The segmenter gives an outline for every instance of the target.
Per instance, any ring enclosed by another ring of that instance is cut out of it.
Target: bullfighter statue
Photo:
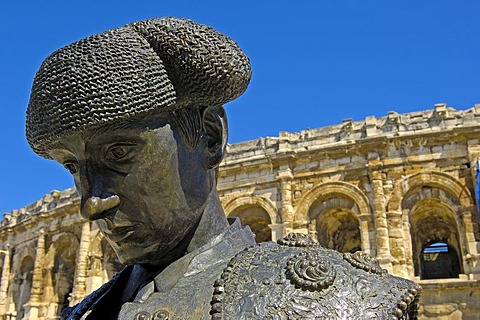
[[[61,48],[46,58],[35,77],[27,112],[26,133],[29,144],[38,155],[61,163],[72,175],[81,199],[81,214],[86,219],[95,222],[125,267],[109,281],[78,304],[68,308],[61,314],[64,319],[326,319],[415,319],[420,287],[413,282],[389,275],[373,258],[361,252],[343,254],[324,248],[310,238],[300,234],[290,234],[276,243],[269,242],[256,245],[250,229],[226,218],[216,191],[216,171],[224,155],[227,142],[227,120],[223,105],[239,96],[247,89],[251,76],[250,61],[234,41],[211,28],[190,20],[167,17],[137,22],[92,36]]]

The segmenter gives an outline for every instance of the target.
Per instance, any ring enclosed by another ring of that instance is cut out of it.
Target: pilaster
[[[45,264],[45,233],[43,229],[40,229],[37,244],[36,253],[33,272],[31,293],[29,302],[25,306],[25,318],[30,319],[38,319],[40,312],[40,307],[43,300],[43,289],[44,285],[43,281],[44,277],[43,272]]]
[[[406,269],[406,277],[412,279],[415,277],[414,259],[413,255],[412,240],[410,228],[409,214],[402,214],[403,232],[404,237],[403,237],[405,249]]]
[[[293,232],[293,226],[294,212],[292,202],[292,185],[293,175],[289,167],[278,173],[277,178],[280,182],[281,188],[281,215],[283,223],[283,234],[287,234]]]
[[[308,234],[310,237],[311,238],[316,241],[318,240],[318,232],[316,226],[316,220],[315,220],[308,222]]]
[[[283,236],[283,224],[279,223],[275,224],[270,224],[268,225],[271,230],[271,237],[272,241],[276,242],[277,240],[282,238]]]
[[[0,318],[2,318],[2,320],[5,315],[6,309],[7,294],[10,277],[10,251],[9,246],[7,243],[5,250],[0,250],[0,253],[4,253],[4,258],[3,262],[0,287]]]
[[[480,240],[480,197],[480,191],[476,185],[477,181],[480,177],[477,178],[477,170],[480,170],[480,139],[477,138],[468,140],[467,144],[467,148],[468,156],[470,164],[471,176],[474,186],[474,191],[475,207],[471,210],[474,214],[471,220],[473,223],[471,233],[473,235],[473,239],[469,239],[468,241],[472,241],[474,242]],[[466,230],[467,238],[469,238],[469,232]]]
[[[389,238],[390,249],[391,253],[392,269],[393,274],[397,276],[405,277],[409,277],[407,270],[406,245],[404,237],[404,224],[402,220],[402,212],[393,211],[386,214],[387,218]]]
[[[85,222],[82,227],[81,238],[79,246],[79,251],[77,255],[73,289],[70,301],[70,306],[80,302],[86,295],[86,285],[87,273],[88,255],[89,251],[91,230],[90,226],[90,222]]]
[[[372,256],[376,256],[375,245],[375,244],[371,242],[371,237],[369,225],[370,217],[371,219],[370,214],[362,214],[358,216],[358,217],[360,221],[360,233],[362,244],[362,250]]]
[[[381,167],[375,164],[369,163],[370,169],[370,176],[372,185],[373,201],[373,205],[374,223],[376,231],[376,236],[377,258],[382,267],[386,269],[390,272],[393,272],[392,267],[388,226],[386,211],[385,197],[383,187],[382,173],[378,170]]]

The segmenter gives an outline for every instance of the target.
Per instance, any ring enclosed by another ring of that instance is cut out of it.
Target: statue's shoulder
[[[389,275],[386,270],[382,269],[376,260],[363,252],[348,253],[344,254],[324,248],[306,235],[298,234],[291,234],[275,243],[268,242],[249,247],[232,258],[215,284],[211,313],[213,319],[261,319],[265,318],[280,319],[296,319],[301,318],[332,319],[416,319],[416,307],[421,287],[414,282]]]

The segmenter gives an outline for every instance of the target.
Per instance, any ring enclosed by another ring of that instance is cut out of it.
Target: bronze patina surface
[[[186,19],[161,18],[137,22],[83,39],[56,51],[45,60],[35,78],[27,114],[27,138],[33,150],[41,156],[59,161],[72,175],[81,198],[81,213],[84,218],[95,222],[126,267],[110,281],[74,307],[66,309],[62,316],[66,319],[265,319],[290,319],[307,318],[328,319],[413,318],[420,288],[412,282],[388,275],[371,257],[361,253],[343,255],[321,247],[308,237],[292,234],[276,243],[256,245],[250,229],[241,227],[239,222],[226,219],[216,191],[216,169],[224,156],[228,133],[226,116],[222,105],[240,96],[247,87],[251,76],[250,61],[233,40],[208,27]]]

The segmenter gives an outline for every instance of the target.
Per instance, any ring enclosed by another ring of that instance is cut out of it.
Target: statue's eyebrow
[[[120,122],[116,122],[103,125],[85,132],[84,133],[84,139],[90,139],[97,136],[102,135],[109,133],[112,133],[128,129],[133,129],[141,127],[138,122],[139,121],[118,121]]]

